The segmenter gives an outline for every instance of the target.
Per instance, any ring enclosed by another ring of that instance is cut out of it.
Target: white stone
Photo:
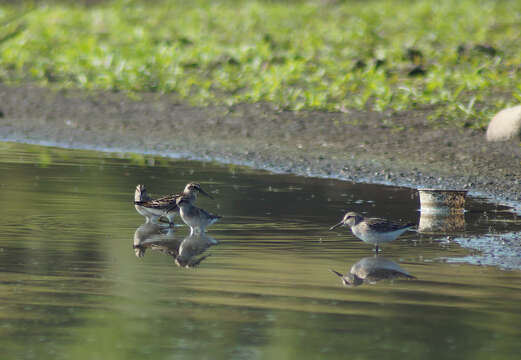
[[[521,136],[521,105],[519,105],[514,107],[503,109],[494,116],[488,126],[486,134],[486,139],[489,141],[503,141],[512,139]]]

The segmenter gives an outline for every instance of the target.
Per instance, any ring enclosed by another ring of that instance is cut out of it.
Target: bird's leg
[[[159,225],[165,221],[160,220],[162,219],[161,218],[153,215],[151,215],[150,220],[151,223],[154,224]]]
[[[167,217],[169,221],[169,225],[170,227],[174,227],[174,220],[175,216],[173,213],[172,215],[168,215],[165,217]]]

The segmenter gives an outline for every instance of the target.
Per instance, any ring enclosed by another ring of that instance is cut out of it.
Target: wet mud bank
[[[488,144],[482,131],[437,126],[427,120],[430,111],[413,111],[398,113],[349,112],[343,113],[281,111],[265,104],[196,108],[174,101],[172,97],[149,94],[140,95],[140,99],[131,99],[124,94],[108,93],[58,92],[31,86],[11,87],[0,85],[0,139],[4,140],[74,148],[149,153],[165,156],[240,164],[271,171],[319,177],[332,177],[348,181],[386,184],[398,186],[467,189],[470,195],[487,197],[492,201],[509,205],[521,212],[521,147],[518,141]],[[506,269],[521,269],[517,256],[520,239],[519,233],[500,236],[457,239],[461,246],[474,250],[467,258],[446,260],[494,266]]]
[[[142,94],[137,100],[120,93],[89,93],[73,91],[55,91],[28,85],[16,87],[0,86],[0,137],[4,140],[45,144],[77,148],[140,152],[247,165],[277,172],[286,172],[309,176],[334,177],[348,181],[378,183],[402,186],[468,189],[471,195],[485,196],[497,201],[517,206],[521,197],[521,148],[518,141],[487,144],[483,131],[448,127],[440,127],[428,120],[429,110],[416,110],[398,113],[383,113],[350,111],[343,113],[282,111],[265,104],[196,108],[175,101],[170,95]]]

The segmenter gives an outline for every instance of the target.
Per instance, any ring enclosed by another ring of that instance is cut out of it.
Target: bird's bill
[[[329,269],[331,272],[335,274],[341,278],[343,278],[343,274],[342,274],[338,272],[333,269]]]
[[[343,225],[343,222],[342,221],[334,225],[330,228],[329,229],[330,232],[332,230]]]
[[[201,188],[199,188],[199,191],[204,195],[210,198],[210,199],[214,199],[212,196],[207,193]]]

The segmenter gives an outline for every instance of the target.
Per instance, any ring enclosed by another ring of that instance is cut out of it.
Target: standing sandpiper
[[[340,226],[349,226],[353,234],[364,242],[375,245],[376,247],[376,254],[378,254],[380,244],[392,241],[406,231],[415,226],[414,224],[400,225],[381,218],[364,218],[361,214],[354,212],[347,212],[340,222],[328,229],[332,230]]]
[[[136,211],[141,215],[145,217],[147,223],[152,223],[157,224],[159,219],[161,215],[156,215],[156,214],[140,204],[146,203],[153,199],[147,193],[145,185],[140,184],[136,186],[134,203]]]
[[[168,218],[170,225],[173,225],[174,216],[179,213],[179,208],[177,207],[176,200],[181,197],[183,197],[192,204],[195,201],[199,192],[212,199],[214,198],[201,188],[200,184],[191,182],[186,185],[182,193],[168,195],[155,199],[150,199],[147,194],[148,199],[138,200],[138,190],[143,194],[144,185],[139,185],[136,187],[135,198],[134,202],[136,209],[139,213],[147,218],[147,221],[151,221],[157,223],[160,217],[164,216]]]
[[[176,202],[178,207],[181,218],[191,229],[191,234],[198,233],[204,233],[207,227],[212,224],[219,220],[221,216],[211,214],[204,210],[193,205],[189,198],[183,196],[178,198]]]

